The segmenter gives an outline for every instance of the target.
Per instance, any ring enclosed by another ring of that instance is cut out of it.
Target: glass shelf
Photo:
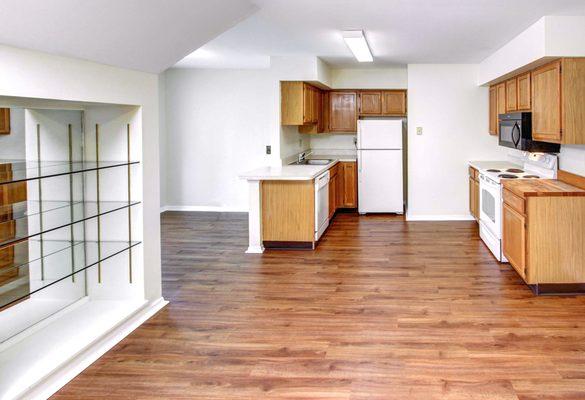
[[[14,160],[0,160],[0,185],[38,179],[77,173],[138,164],[140,161],[101,161],[97,162],[91,161],[78,161],[74,162],[62,161],[36,161]]]
[[[19,218],[14,218],[0,223],[0,229],[9,228],[14,233],[10,239],[0,241],[0,248],[11,245],[26,239],[80,222],[94,218],[116,211],[131,207],[141,203],[138,201],[123,201],[119,202],[113,201],[102,201],[100,202],[81,202],[70,204],[31,215],[24,215]]]
[[[13,220],[39,214],[41,211],[46,212],[60,208],[71,206],[69,205],[80,203],[81,201],[44,201],[29,200],[0,206],[0,221]]]
[[[45,245],[51,243],[50,248],[62,248],[44,256],[20,265],[0,269],[0,273],[6,273],[9,268],[18,269],[18,278],[0,286],[0,310],[53,285],[101,263],[140,244],[142,242],[114,241],[103,241],[99,242],[95,241],[81,241],[73,243],[64,241],[44,241]],[[42,269],[44,278],[40,278]]]

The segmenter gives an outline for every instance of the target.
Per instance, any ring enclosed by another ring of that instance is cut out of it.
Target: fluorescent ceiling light
[[[343,31],[343,38],[347,45],[354,55],[358,62],[373,62],[373,57],[363,32],[362,30],[356,30],[354,31]]]

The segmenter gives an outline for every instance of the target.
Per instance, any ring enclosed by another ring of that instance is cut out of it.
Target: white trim
[[[73,358],[66,364],[61,367],[27,391],[23,393],[21,398],[28,399],[47,399],[68,383],[90,365],[112,348],[143,323],[169,303],[161,297],[146,304],[130,317],[120,324],[115,327]]]
[[[261,254],[265,251],[264,246],[260,245],[261,246],[249,246],[245,253],[250,254]]]
[[[244,209],[235,207],[221,206],[176,206],[168,205],[160,208],[160,212],[171,211],[197,212],[248,212],[248,209]]]
[[[407,221],[470,221],[475,220],[473,216],[469,215],[414,215],[407,213],[406,218]]]

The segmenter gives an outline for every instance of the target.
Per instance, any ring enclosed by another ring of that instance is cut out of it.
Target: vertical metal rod
[[[97,240],[98,262],[98,283],[102,283],[101,264],[101,220],[100,213],[101,215],[100,204],[100,190],[99,167],[99,124],[96,123],[95,127],[96,131],[95,137],[96,139],[95,147],[96,177],[96,188],[97,220]]]
[[[87,239],[86,234],[87,230],[86,209],[86,205],[85,201],[86,195],[86,172],[81,172],[81,197],[83,220],[82,226],[83,230],[82,236],[83,240],[83,266],[86,266],[88,264],[87,259]],[[81,162],[85,164],[86,154],[86,148],[85,144],[86,140],[85,119],[85,115],[82,110],[82,114],[80,122],[81,128],[80,140],[81,140],[80,148],[81,154]],[[88,270],[84,269],[83,273],[84,281],[84,292],[87,297],[89,292],[88,287],[88,280],[87,278]]]
[[[40,238],[41,276],[41,280],[45,280],[44,255],[43,226],[43,215],[42,192],[42,179],[40,179],[42,171],[41,170],[41,141],[40,124],[36,124],[37,148],[37,162],[38,180],[37,178],[38,185],[39,207],[39,216]]]
[[[73,174],[69,174],[69,190],[70,224],[70,235],[71,257],[72,283],[76,282],[75,281],[75,250],[74,229],[73,220],[74,222],[73,197]],[[68,147],[69,145],[68,157],[70,165],[70,172],[72,172],[73,154],[72,124],[68,124]]]
[[[128,211],[128,234],[129,256],[129,283],[132,284],[133,282],[132,249],[131,246],[132,242],[132,219],[131,212],[132,210],[130,206],[131,200],[131,166],[130,162],[131,154],[131,149],[130,145],[131,143],[130,124],[127,124],[127,160],[128,164],[127,177],[127,181]]]

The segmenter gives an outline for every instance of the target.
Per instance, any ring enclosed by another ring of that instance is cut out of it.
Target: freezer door
[[[403,213],[403,169],[402,150],[358,150],[357,154],[358,158],[358,211],[361,213]]]
[[[402,149],[403,129],[403,121],[400,119],[394,119],[390,120],[386,119],[382,120],[367,119],[367,120],[358,120],[358,149]]]

